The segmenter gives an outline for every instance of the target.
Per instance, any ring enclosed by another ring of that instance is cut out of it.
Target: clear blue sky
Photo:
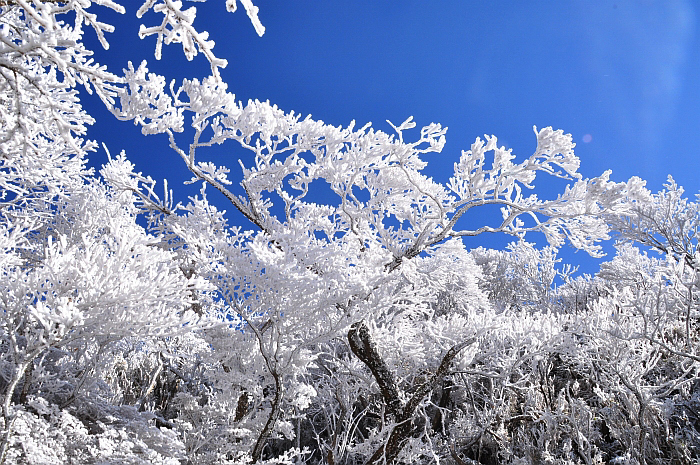
[[[628,1],[585,0],[521,1],[389,1],[255,0],[267,33],[259,39],[241,7],[235,14],[226,13],[223,0],[210,0],[205,3],[191,2],[199,11],[195,26],[210,32],[216,54],[230,61],[222,75],[239,100],[258,99],[337,125],[347,125],[353,118],[360,126],[371,120],[378,129],[390,131],[385,119],[398,123],[412,114],[419,127],[434,121],[449,127],[444,152],[430,160],[428,173],[443,182],[448,178],[462,149],[467,149],[476,137],[492,133],[521,157],[528,157],[536,146],[532,126],[552,126],[573,134],[585,178],[596,176],[606,169],[613,169],[613,180],[621,181],[635,175],[647,180],[651,190],[659,190],[670,173],[691,197],[700,190],[700,9],[700,4],[690,0]],[[138,21],[134,7],[124,15],[103,14],[118,30],[109,37],[113,49],[96,53],[97,60],[117,70],[146,58],[152,70],[169,78],[204,77],[210,69],[201,55],[187,63],[178,44],[165,48],[160,63],[153,58],[155,38],[137,39],[139,23],[156,24],[161,17],[152,13]],[[166,176],[182,201],[190,192],[177,184],[190,176],[168,147],[165,136],[143,137],[131,123],[117,123],[92,98],[83,101],[98,119],[89,136],[107,144],[113,154],[124,149],[139,170],[160,180]],[[229,162],[217,151],[215,162],[237,168],[237,158],[247,155],[232,145],[225,147]],[[487,238],[476,243],[497,247],[507,240]],[[91,156],[97,166],[105,162],[105,153]],[[557,191],[537,190],[539,197],[555,196]],[[580,254],[568,259],[575,262],[585,258]]]

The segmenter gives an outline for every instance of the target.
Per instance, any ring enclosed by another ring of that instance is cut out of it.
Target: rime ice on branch
[[[196,8],[174,0],[147,0],[133,13],[117,2],[0,0],[0,391],[2,403],[0,462],[11,463],[330,463],[427,463],[501,460],[508,463],[695,463],[700,445],[696,425],[698,405],[698,204],[687,200],[671,179],[665,190],[652,195],[638,178],[616,184],[607,173],[583,180],[570,134],[550,128],[537,129],[534,154],[519,161],[492,136],[477,139],[459,158],[446,184],[423,174],[430,156],[443,150],[447,129],[434,123],[416,131],[411,117],[387,133],[368,125],[337,127],[260,101],[238,102],[218,73],[228,62],[214,53],[214,43],[196,22]],[[86,168],[86,155],[98,145],[84,138],[93,119],[80,105],[78,85],[97,95],[118,120],[136,122],[146,135],[165,134],[171,149],[203,189],[183,204],[164,182],[162,197],[152,177],[136,172],[124,153],[110,158],[97,177]],[[99,20],[95,5],[145,18],[139,36],[154,41],[157,60],[164,45],[180,44],[188,61],[200,53],[209,63],[211,76],[175,83],[130,62],[120,75],[95,62],[82,40],[86,24],[106,49],[112,26]],[[600,242],[616,231],[626,242],[596,276],[576,278],[558,267],[557,251],[565,242],[592,255],[601,256]],[[501,251],[467,250],[460,238],[487,232],[507,233],[519,240]],[[570,182],[554,200],[527,194],[543,174]],[[218,190],[245,218],[245,224],[230,226],[224,212],[209,202],[206,188]],[[469,224],[467,211],[500,206],[503,219],[496,224]],[[232,155],[224,167],[206,160],[208,147],[224,143]],[[256,8],[250,0],[240,0],[258,35],[265,33]],[[542,232],[551,246],[540,250],[522,240],[528,232]],[[629,243],[641,244],[663,252],[663,258],[652,258]],[[227,0],[224,8],[235,12],[237,1]]]

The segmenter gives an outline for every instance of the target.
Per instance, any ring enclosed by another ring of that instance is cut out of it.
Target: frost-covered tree
[[[82,39],[87,24],[105,49],[112,26],[98,20],[99,6],[130,14],[117,1],[0,1],[0,248],[1,297],[0,382],[2,401],[1,463],[393,463],[453,461],[457,463],[690,463],[699,456],[693,409],[697,404],[697,209],[672,182],[664,192],[652,196],[638,178],[616,184],[607,173],[583,180],[570,134],[550,128],[536,129],[534,154],[519,161],[492,136],[479,137],[455,162],[453,175],[443,184],[422,174],[430,154],[443,150],[446,128],[433,123],[415,132],[411,117],[387,134],[368,125],[336,127],[260,101],[238,102],[218,73],[225,65],[205,31],[195,28],[196,9],[171,0],[144,1],[136,15],[160,15],[160,24],[140,28],[141,38],[155,36],[157,60],[164,45],[180,43],[188,60],[200,52],[210,63],[211,76],[166,86],[166,77],[150,73],[145,62],[117,74],[94,62]],[[173,153],[202,189],[186,203],[175,203],[167,185],[160,196],[151,177],[136,172],[125,154],[113,156],[97,175],[85,168],[87,153],[98,145],[85,139],[92,118],[80,107],[78,86],[97,95],[117,120],[136,122],[147,135],[164,134]],[[557,267],[556,251],[566,242],[597,257],[614,231],[624,240],[664,251],[664,259],[652,259],[627,244],[595,277],[575,278]],[[461,238],[489,232],[513,235],[518,241],[504,251],[466,250]],[[570,184],[553,200],[526,194],[541,175],[564,179]],[[219,167],[206,159],[208,148],[216,144],[246,149],[248,154]],[[207,189],[217,189],[245,220],[236,226],[207,198]],[[499,224],[469,224],[466,212],[496,206],[502,210]],[[265,31],[250,0],[240,1],[260,36]],[[550,245],[540,251],[523,236],[541,232]]]

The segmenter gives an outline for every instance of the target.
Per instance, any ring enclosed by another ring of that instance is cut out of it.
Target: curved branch
[[[374,343],[371,339],[368,328],[364,321],[353,323],[348,333],[348,339],[352,352],[369,368],[378,384],[389,413],[393,418],[398,418],[402,416],[403,407],[399,395],[399,390],[396,384],[393,376],[386,363],[378,352]]]
[[[475,342],[477,338],[471,338],[454,346],[444,355],[438,368],[428,381],[418,387],[406,404],[402,403],[399,397],[399,389],[389,368],[379,353],[369,333],[369,329],[363,320],[352,325],[348,335],[351,351],[369,368],[378,384],[388,411],[396,422],[385,444],[381,445],[367,461],[367,465],[392,465],[408,440],[414,433],[413,415],[425,396],[434,389],[438,384],[448,373],[451,364],[461,350]]]

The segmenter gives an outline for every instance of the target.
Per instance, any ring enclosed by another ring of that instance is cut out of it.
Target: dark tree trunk
[[[441,381],[447,376],[451,363],[461,350],[475,341],[473,338],[452,347],[444,356],[439,367],[430,379],[423,384],[416,387],[412,396],[404,405],[401,401],[399,395],[399,389],[389,368],[378,352],[365,323],[361,321],[352,325],[348,333],[348,340],[352,351],[370,370],[378,384],[388,413],[396,423],[391,432],[385,444],[379,447],[367,462],[367,465],[381,464],[386,465],[393,465],[399,454],[408,440],[416,433],[413,422],[413,418],[416,410],[425,396],[438,386]]]
[[[283,388],[279,374],[273,373],[273,376],[275,380],[275,393],[271,411],[267,421],[257,440],[252,453],[252,457],[253,463],[257,463],[262,457],[262,453],[265,445],[270,437],[278,419],[279,419],[281,412],[281,407],[283,395]]]

